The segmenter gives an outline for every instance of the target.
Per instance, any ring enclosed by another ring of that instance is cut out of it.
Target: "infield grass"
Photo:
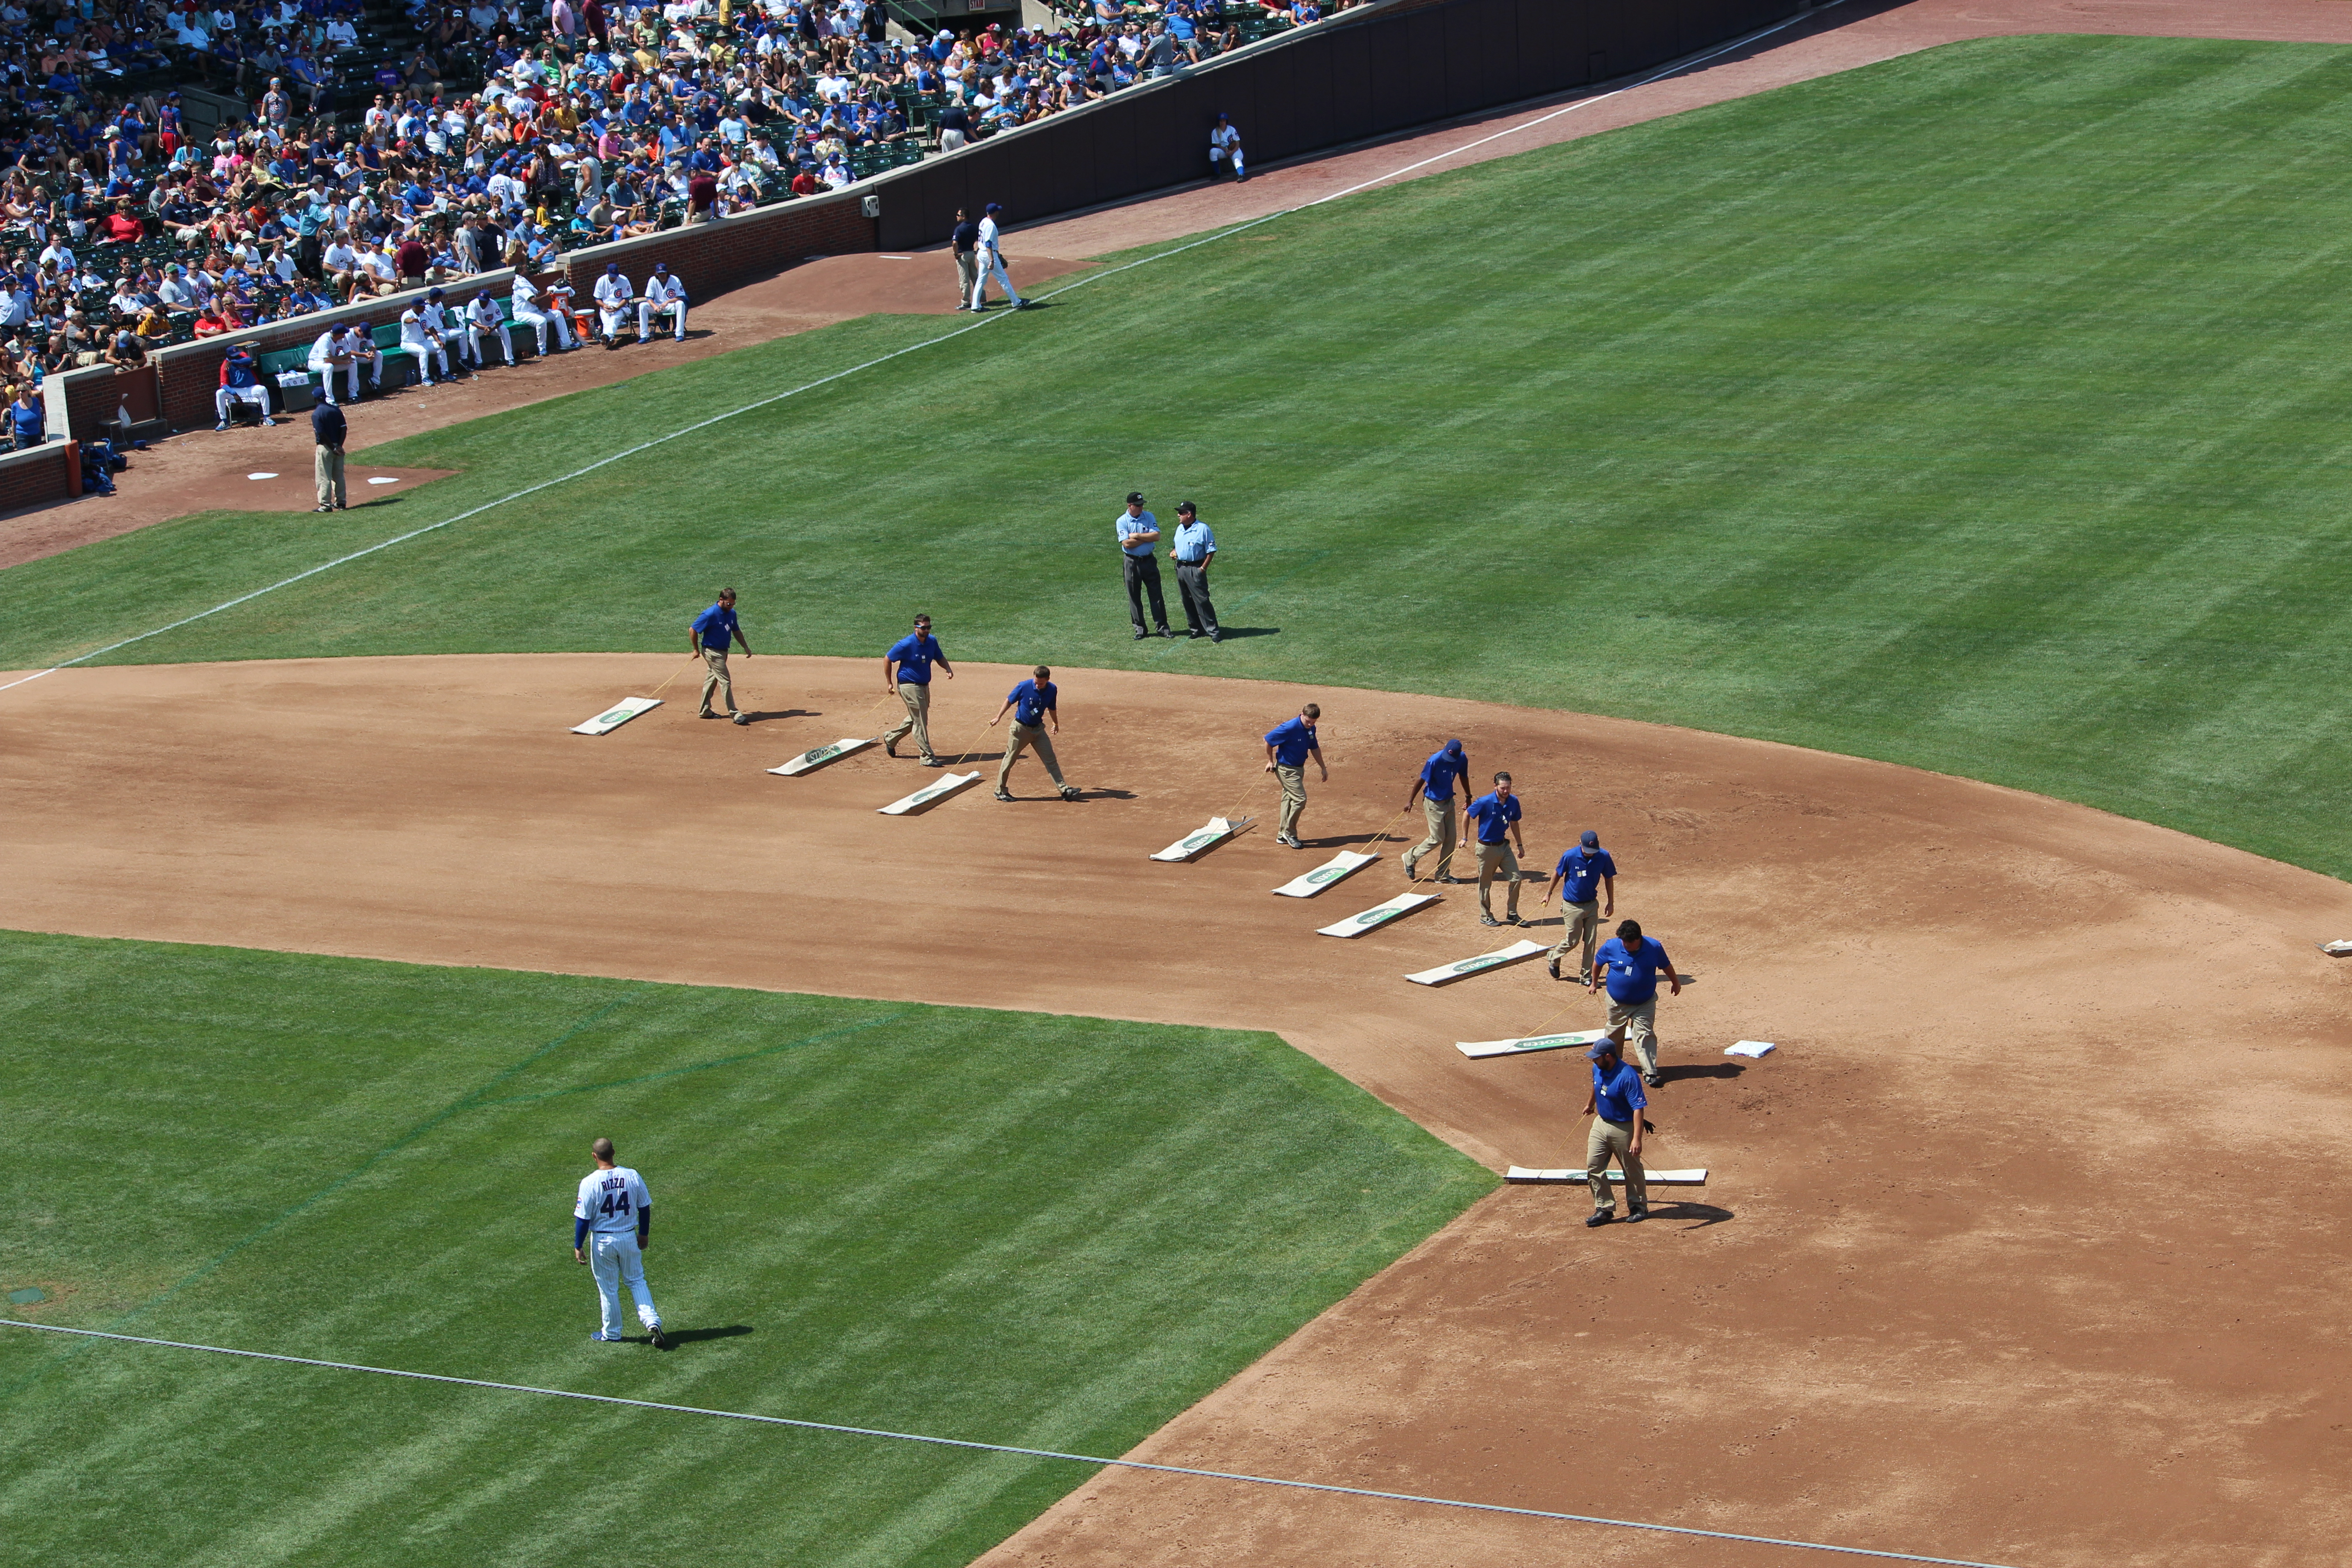
[[[46,1291],[8,1316],[319,1358],[1077,1452],[1118,1455],[1490,1189],[1494,1177],[1274,1037],[1001,1013],[12,933],[0,938],[0,1027],[14,1206],[0,1237],[0,1293]],[[220,1564],[962,1564],[1087,1477],[1085,1467],[0,1331],[0,1563]],[[572,1194],[600,1133],[646,1175],[656,1204],[646,1271],[677,1348],[593,1344],[594,1288],[570,1257]]]
[[[2037,37],[1958,45],[1321,207],[1129,273],[162,638],[122,657],[168,661],[287,655],[669,648],[722,580],[740,587],[756,647],[870,657],[924,607],[953,656],[1232,673],[1588,709],[1915,763],[2080,800],[2332,872],[2351,875],[2352,689],[2333,678],[2352,626],[2352,361],[2339,348],[2352,330],[2352,51],[2326,46]],[[467,468],[465,476],[344,518],[206,516],[0,574],[0,664],[76,654],[627,445],[942,331],[940,320],[872,319],[374,450],[376,459]],[[1190,495],[1220,531],[1223,617],[1249,634],[1217,647],[1130,644],[1108,538],[1118,496],[1139,486],[1165,520]]]

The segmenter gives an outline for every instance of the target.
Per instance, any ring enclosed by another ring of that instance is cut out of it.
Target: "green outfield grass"
[[[1602,710],[1916,763],[2074,798],[2345,876],[2352,742],[2335,660],[2352,627],[2352,356],[2351,50],[2288,45],[2059,37],[1971,42],[1331,205],[1085,288],[1051,309],[1007,320],[138,647],[142,660],[520,649],[669,649],[721,581],[736,584],[758,647],[874,656],[918,607],[933,611],[952,655],[1278,677]],[[381,460],[465,467],[466,476],[348,517],[204,517],[0,574],[0,661],[20,666],[80,651],[718,411],[940,331],[942,320],[866,321],[375,450]],[[1119,495],[1198,499],[1226,545],[1219,590],[1228,624],[1265,633],[1213,647],[1130,644],[1108,538]]]
[[[78,939],[0,936],[0,1042],[14,1207],[0,1238],[0,1296],[39,1289],[49,1299],[0,1312],[75,1326],[704,1406],[1108,1455],[1122,1452],[1490,1189],[1494,1177],[1273,1037],[1001,1013]],[[0,1560],[9,1563],[962,1564],[1087,1477],[1086,1468],[0,1331]],[[677,1348],[596,1345],[593,1284],[570,1259],[572,1194],[599,1133],[646,1174],[656,1203],[647,1272]]]

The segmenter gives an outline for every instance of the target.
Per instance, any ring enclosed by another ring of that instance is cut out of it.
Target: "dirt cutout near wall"
[[[1619,860],[1618,910],[1663,940],[1690,984],[1659,1009],[1667,1082],[1654,1093],[1654,1164],[1709,1168],[1706,1189],[1657,1191],[1649,1224],[1588,1230],[1579,1189],[1506,1187],[1138,1450],[1164,1462],[2048,1568],[2237,1554],[2248,1561],[2329,1561],[2343,1537],[2352,1450],[2352,972],[2315,945],[2352,932],[2352,889],[2328,879],[2074,805],[1886,765],[1656,726],[1433,698],[1064,668],[1063,762],[1086,798],[1063,803],[1024,759],[1007,805],[976,788],[906,819],[875,810],[939,775],[874,749],[797,779],[763,773],[807,747],[879,729],[886,709],[870,660],[739,659],[748,728],[696,719],[692,690],[602,739],[567,729],[677,668],[666,654],[337,660],[68,670],[14,689],[0,705],[0,926],[1272,1029],[1491,1166],[1580,1164],[1585,1065],[1570,1053],[1470,1062],[1454,1043],[1601,1023],[1601,1004],[1530,963],[1433,991],[1402,977],[1517,936],[1479,925],[1475,887],[1354,942],[1314,931],[1403,888],[1391,823],[1423,756],[1459,734],[1477,775],[1516,773],[1534,872],[1592,826]],[[1777,1563],[1767,1550],[1113,1470],[984,1559],[992,1563]],[[1310,782],[1303,853],[1274,844],[1260,733],[1318,700],[1331,784]],[[935,691],[934,744],[992,777],[1003,731],[984,722],[1022,669],[971,666]],[[1377,850],[1380,862],[1310,902],[1270,890],[1343,847]],[[1187,866],[1149,854],[1229,808],[1257,822]],[[1171,650],[1173,667],[1214,669],[1206,644]],[[1761,1062],[1723,1055],[1739,1038],[1778,1043]]]

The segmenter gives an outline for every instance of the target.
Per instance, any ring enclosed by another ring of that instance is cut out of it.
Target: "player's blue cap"
[[[666,262],[656,262],[653,269],[656,274],[666,274],[668,270]]]
[[[984,206],[984,213],[992,214],[1001,212],[1003,209],[1001,204],[990,203]]]
[[[438,301],[445,298],[445,290],[436,286],[428,291],[428,300]]]
[[[605,269],[607,276],[617,276],[619,269],[617,263],[608,262]]]
[[[1580,838],[1580,843],[1583,847],[1590,848],[1597,848],[1601,844],[1596,831],[1588,829],[1583,832]]]

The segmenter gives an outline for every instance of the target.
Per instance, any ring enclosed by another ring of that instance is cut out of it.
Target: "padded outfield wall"
[[[939,242],[950,229],[954,210],[1001,201],[1014,224],[1114,201],[1205,176],[1207,135],[1218,112],[1231,115],[1251,159],[1260,165],[1641,71],[1737,37],[1808,7],[1790,0],[1387,0],[1216,60],[1204,67],[886,175],[858,188],[880,193],[880,246],[901,250]]]

